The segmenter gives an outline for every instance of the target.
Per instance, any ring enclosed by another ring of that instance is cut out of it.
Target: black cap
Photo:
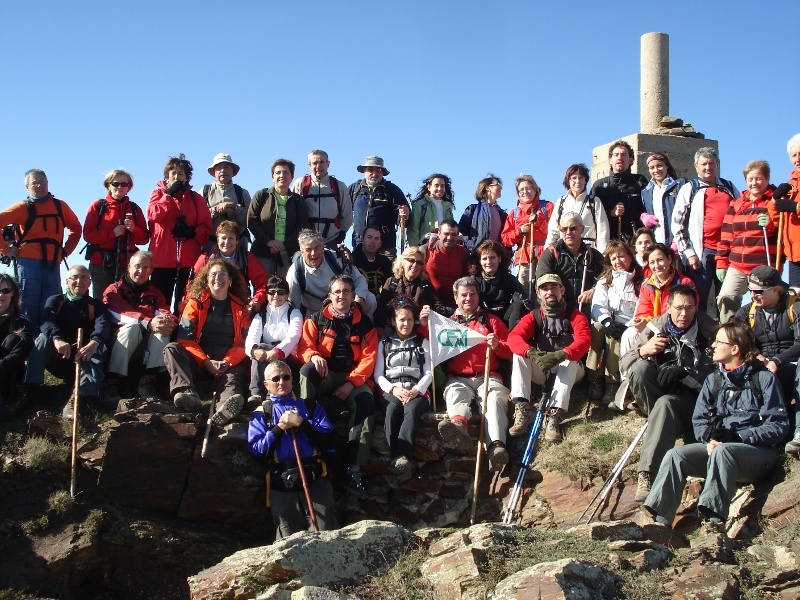
[[[752,271],[748,279],[750,283],[762,286],[764,288],[779,286],[788,287],[788,284],[783,281],[779,272],[775,268],[768,266],[759,266]]]

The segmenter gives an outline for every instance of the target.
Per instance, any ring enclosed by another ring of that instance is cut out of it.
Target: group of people
[[[227,153],[216,155],[207,170],[214,180],[198,193],[191,187],[192,165],[184,156],[170,157],[144,211],[129,198],[134,178],[122,169],[109,172],[104,181],[107,195],[90,206],[83,226],[65,202],[50,194],[45,173],[34,169],[24,175],[29,198],[0,212],[1,250],[15,272],[0,275],[0,370],[0,417],[12,416],[24,400],[24,386],[42,384],[45,369],[67,380],[79,372],[81,397],[100,409],[116,405],[121,382],[135,380],[142,401],[159,401],[155,378],[166,372],[172,401],[179,410],[196,411],[202,406],[197,381],[214,381],[213,425],[223,426],[249,406],[249,450],[267,462],[271,478],[270,497],[279,538],[307,527],[298,473],[303,470],[321,528],[336,527],[329,476],[333,430],[329,415],[350,421],[340,460],[348,492],[365,494],[362,468],[367,464],[376,417],[381,413],[392,473],[411,477],[417,424],[438,391],[448,411],[438,428],[444,442],[471,449],[469,422],[474,406],[486,402],[485,448],[490,471],[501,471],[509,461],[506,437],[526,435],[537,408],[545,413],[544,440],[559,443],[574,384],[585,378],[591,399],[622,411],[633,407],[648,417],[635,496],[659,519],[672,519],[686,476],[710,470],[700,508],[709,522],[724,521],[735,482],[765,477],[783,450],[800,452],[800,435],[793,432],[800,336],[793,306],[800,279],[800,248],[790,240],[800,229],[800,133],[788,142],[793,169],[789,183],[772,187],[768,163],[754,160],[744,167],[745,192],[718,176],[719,160],[714,148],[700,148],[695,157],[697,178],[681,181],[663,153],[647,157],[650,180],[632,173],[633,149],[621,140],[609,149],[610,174],[588,189],[589,171],[584,164],[571,164],[563,179],[566,193],[551,204],[530,174],[516,177],[517,204],[508,214],[498,206],[503,181],[491,174],[479,182],[474,199],[457,222],[450,178],[438,172],[426,178],[410,206],[379,157],[369,155],[357,169],[364,177],[349,187],[329,174],[329,155],[318,149],[308,155],[309,174],[295,178],[295,164],[283,158],[272,163],[272,185],[251,195],[232,180],[241,169]],[[429,317],[435,312],[483,335],[484,340],[433,369]],[[56,272],[84,234],[87,266],[72,265],[62,294]],[[789,264],[789,284],[771,264],[785,257]],[[693,435],[700,445],[672,449],[678,437]],[[708,296],[716,297],[719,322],[707,313]],[[72,396],[62,414],[74,419]],[[352,227],[352,250],[342,242]],[[747,290],[753,301],[740,306]]]

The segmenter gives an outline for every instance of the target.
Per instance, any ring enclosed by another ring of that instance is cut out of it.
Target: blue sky
[[[332,173],[349,184],[358,177],[355,167],[370,153],[383,156],[391,173],[388,178],[413,195],[426,175],[438,170],[453,178],[458,216],[472,199],[477,182],[491,170],[506,182],[501,206],[514,207],[513,179],[522,172],[534,175],[548,200],[561,195],[563,172],[572,162],[591,162],[591,148],[639,130],[639,36],[652,30],[670,34],[671,72],[670,111],[720,143],[722,174],[743,188],[741,170],[748,160],[764,157],[773,167],[773,183],[784,181],[790,169],[784,145],[799,130],[796,22],[800,20],[799,2],[695,2],[691,3],[591,2],[306,2],[238,1],[220,2],[26,2],[6,0],[0,4],[3,25],[0,101],[3,136],[0,182],[3,207],[24,198],[23,173],[34,166],[47,171],[52,193],[68,202],[82,220],[91,201],[103,196],[102,177],[111,168],[127,168],[136,180],[131,196],[143,209],[168,156],[183,152],[195,166],[195,189],[211,180],[205,170],[216,152],[229,152],[242,169],[236,181],[252,192],[270,185],[269,169],[274,158],[287,157],[298,163],[297,175],[307,172],[306,154],[315,147],[329,151]]]

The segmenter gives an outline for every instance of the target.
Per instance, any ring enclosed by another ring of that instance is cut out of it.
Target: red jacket
[[[548,236],[548,223],[553,210],[553,204],[537,199],[533,202],[527,203],[518,202],[516,209],[508,213],[501,235],[501,243],[509,249],[518,246],[513,259],[515,265],[530,263],[530,233],[523,236],[518,229],[527,223],[532,209],[537,210],[537,218],[533,226],[535,255],[538,259],[544,247]]]
[[[200,345],[200,341],[209,310],[211,296],[209,291],[205,291],[199,298],[190,298],[182,314],[178,329],[177,342],[186,349],[198,364],[202,364],[206,359],[210,359]],[[246,306],[240,299],[229,293],[233,318],[234,334],[234,345],[227,351],[223,360],[233,366],[237,365],[246,358],[244,345],[249,325],[249,314]]]
[[[186,225],[195,227],[195,238],[188,240],[183,240],[180,244],[180,267],[191,268],[201,253],[201,245],[208,241],[212,228],[212,220],[208,206],[202,196],[192,191],[189,186],[175,197],[166,194],[166,186],[164,180],[158,180],[156,189],[151,192],[146,214],[150,225],[151,240],[149,250],[154,255],[154,268],[176,268],[176,252],[178,247],[176,239],[172,237],[171,232],[176,225],[178,216],[184,216]]]
[[[673,276],[662,286],[658,288],[653,275],[647,278],[640,288],[639,299],[635,313],[635,317],[641,317],[648,321],[653,318],[665,313],[667,309],[667,301],[670,288],[677,284],[694,286],[692,280],[685,276],[681,275],[673,268]]]
[[[261,265],[257,257],[249,251],[246,251],[246,270],[240,270],[248,283],[252,285],[253,291],[252,300],[255,300],[261,307],[267,300],[267,290],[268,274]],[[208,261],[219,257],[218,249],[215,248],[210,254],[202,253],[193,266],[193,273],[198,274]],[[242,253],[242,247],[237,247],[236,253]],[[235,265],[239,267],[238,260]]]
[[[450,318],[484,335],[494,333],[499,340],[499,348],[491,354],[490,365],[491,374],[499,377],[498,371],[500,364],[500,359],[510,359],[513,355],[507,344],[508,329],[502,320],[479,307],[467,323],[462,322],[464,318],[456,311]],[[477,345],[446,361],[444,365],[445,372],[450,376],[471,377],[484,374],[487,344],[484,340]]]
[[[749,190],[745,190],[740,197],[731,203],[724,217],[720,241],[717,248],[716,269],[725,269],[732,267],[748,276],[754,268],[767,263],[767,250],[771,256],[770,261],[774,258],[777,246],[778,215],[774,210],[770,212],[769,207],[775,204],[771,202],[773,193],[769,188],[763,196],[751,201]],[[761,214],[768,214],[770,220],[766,227],[769,249],[765,249],[764,231],[758,224],[758,219]]]
[[[123,322],[133,320],[141,322],[146,326],[155,315],[156,311],[177,321],[176,317],[171,313],[163,293],[150,282],[137,294],[125,281],[123,276],[120,280],[110,285],[103,293],[103,302],[118,321]]]
[[[567,307],[565,313],[569,310],[569,319],[573,332],[573,341],[563,349],[570,361],[577,361],[584,357],[590,349],[591,343],[591,331],[588,319],[584,314],[576,309]],[[541,332],[536,332],[536,322],[534,313],[528,313],[519,322],[508,335],[508,345],[515,355],[525,356],[528,350],[537,347],[534,343]],[[541,308],[538,308],[543,323],[545,318]]]
[[[463,245],[459,244],[449,251],[445,250],[437,240],[428,245],[425,260],[425,268],[429,279],[438,297],[445,305],[454,306],[453,293],[453,285],[456,280],[468,274],[468,258],[466,249]]]
[[[114,228],[124,219],[126,214],[132,214],[135,227],[134,231],[128,235],[127,253],[125,252],[124,243],[125,234],[123,232],[118,260],[121,267],[127,268],[127,262],[132,254],[138,250],[136,246],[144,245],[149,241],[150,235],[144,215],[141,209],[129,200],[127,196],[120,202],[112,198],[110,194],[103,199],[94,201],[88,209],[83,229],[84,240],[95,248],[89,259],[90,264],[103,265],[103,252],[115,252],[117,237],[114,232]]]
[[[366,384],[372,385],[372,377],[377,358],[378,342],[377,333],[369,320],[363,314],[359,305],[354,303],[351,321],[351,347],[353,355],[354,366],[346,379],[356,387]],[[318,322],[332,321],[334,318],[330,304],[326,304],[320,312],[305,320],[302,335],[298,347],[298,352],[304,363],[309,363],[314,355],[318,355],[330,359],[335,337],[333,330],[325,328],[320,332]]]

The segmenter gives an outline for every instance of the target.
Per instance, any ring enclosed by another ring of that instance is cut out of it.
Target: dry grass
[[[63,516],[73,511],[76,505],[76,501],[70,495],[66,490],[57,490],[51,494],[47,501],[48,509],[57,516]]]
[[[46,438],[33,437],[27,439],[21,449],[21,459],[24,466],[30,470],[39,471],[62,471],[67,468],[70,454],[70,448],[65,444],[54,442]]]

